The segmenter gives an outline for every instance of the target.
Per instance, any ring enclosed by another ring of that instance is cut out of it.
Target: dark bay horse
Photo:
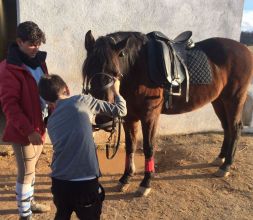
[[[222,38],[212,38],[196,43],[196,46],[206,54],[211,70],[212,79],[211,83],[198,85],[194,84],[190,84],[189,91],[189,102],[185,101],[185,92],[186,82],[182,83],[182,96],[173,96],[173,103],[171,108],[164,108],[164,88],[160,86],[156,86],[150,79],[148,72],[148,66],[147,45],[149,38],[144,34],[137,32],[119,32],[99,37],[96,41],[90,31],[87,31],[85,39],[85,47],[87,51],[87,57],[84,62],[83,67],[83,77],[86,82],[98,73],[101,77],[100,81],[106,80],[105,74],[121,78],[121,86],[120,91],[122,95],[126,100],[127,104],[128,113],[124,120],[125,139],[126,149],[125,171],[119,181],[124,191],[129,184],[129,182],[135,171],[134,159],[134,155],[136,148],[138,125],[140,120],[143,136],[143,147],[145,158],[145,176],[141,183],[138,191],[143,195],[147,195],[150,191],[152,174],[154,171],[154,155],[155,137],[159,115],[162,114],[179,114],[192,111],[201,107],[211,102],[215,112],[219,119],[224,130],[224,138],[220,153],[213,163],[219,167],[218,171],[214,174],[221,177],[227,176],[235,155],[237,143],[241,133],[242,126],[241,119],[241,115],[247,92],[253,73],[253,61],[251,52],[243,45],[233,40]],[[95,97],[112,101],[111,92],[109,87],[103,90],[98,89],[102,84],[98,85],[94,82],[92,86],[91,92]]]

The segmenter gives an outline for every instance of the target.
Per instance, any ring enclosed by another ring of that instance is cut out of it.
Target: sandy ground
[[[235,162],[232,168],[231,175],[227,178],[216,178],[213,175],[217,168],[210,166],[209,162],[215,158],[219,151],[222,140],[222,134],[218,133],[203,133],[201,134],[195,134],[158,137],[158,144],[159,147],[156,153],[156,171],[155,178],[152,185],[153,189],[150,195],[146,198],[136,196],[135,192],[142,178],[143,166],[143,157],[140,150],[136,157],[138,174],[134,178],[128,192],[126,193],[117,192],[117,182],[123,169],[124,163],[124,156],[123,152],[119,152],[116,158],[111,161],[106,160],[104,151],[99,152],[100,165],[104,176],[100,179],[106,190],[106,198],[103,208],[103,213],[101,219],[113,219],[117,220],[124,219],[193,219],[253,219],[253,134],[244,134],[239,143]],[[0,220],[18,219],[17,215],[14,190],[15,190],[15,159],[13,155],[0,156],[0,166],[1,170],[0,179]],[[33,215],[35,219],[53,219],[55,211],[50,190],[50,164],[52,151],[50,146],[46,146],[45,151],[38,164],[36,190],[36,199],[42,203],[51,205],[51,213]],[[71,219],[76,219],[74,214]],[[1,147],[1,151],[6,148]]]

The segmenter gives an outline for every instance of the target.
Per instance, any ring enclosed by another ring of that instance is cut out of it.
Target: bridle
[[[101,130],[103,130],[110,133],[110,134],[106,143],[106,155],[107,159],[113,159],[116,154],[119,148],[120,142],[121,130],[122,118],[120,117],[113,117],[111,121],[105,123],[99,124],[92,124],[93,130],[95,132]],[[100,75],[102,76],[106,76],[109,80],[109,82],[100,88],[98,89],[104,91],[114,85],[115,79],[116,78],[107,73],[99,72],[101,73],[95,73],[88,81],[86,76],[84,80],[82,87],[82,93],[85,94],[90,94],[91,90],[91,86],[92,80],[96,77]],[[110,150],[114,151],[113,152],[110,156]],[[113,144],[111,144],[112,138],[113,140]]]
[[[105,90],[109,88],[114,84],[115,80],[115,78],[111,75],[107,73],[99,72],[101,73],[95,73],[88,81],[86,76],[85,79],[83,82],[83,86],[82,93],[87,94],[89,94],[91,90],[91,85],[92,79],[93,81],[95,77],[100,75],[108,77],[110,81],[105,85],[102,87],[98,89],[101,90]]]

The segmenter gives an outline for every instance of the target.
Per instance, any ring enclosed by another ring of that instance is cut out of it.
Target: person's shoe
[[[20,216],[19,220],[32,220],[32,215],[31,215],[24,217]]]
[[[33,200],[31,203],[31,211],[34,213],[40,213],[49,212],[50,210],[50,206],[34,202]]]

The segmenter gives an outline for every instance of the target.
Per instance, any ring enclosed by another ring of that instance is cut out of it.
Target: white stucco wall
[[[73,94],[81,92],[81,67],[86,54],[84,47],[84,39],[85,33],[91,29],[95,37],[117,31],[138,31],[146,33],[150,31],[157,30],[162,32],[171,38],[173,38],[182,31],[189,30],[193,30],[193,40],[197,41],[215,36],[232,38],[239,41],[243,4],[243,0],[178,0],[174,1],[170,0],[104,0],[45,0],[41,1],[25,0],[18,0],[19,21],[33,20],[45,31],[47,39],[47,44],[40,49],[48,51],[48,56],[47,60],[49,72],[59,74],[67,81]],[[192,132],[206,130],[220,129],[220,124],[212,110],[210,104],[198,111],[178,116],[162,116],[160,123],[159,133],[164,134],[184,132]]]

